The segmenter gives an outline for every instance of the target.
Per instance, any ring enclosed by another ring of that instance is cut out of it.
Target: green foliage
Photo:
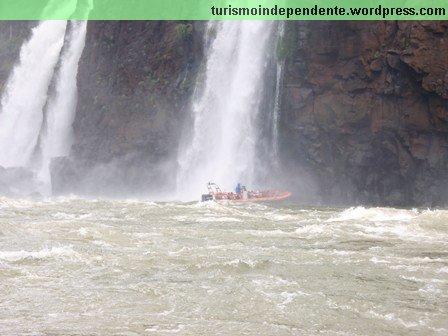
[[[379,50],[377,50],[374,55],[374,58],[379,58],[381,55],[381,51]]]
[[[298,37],[297,30],[298,28],[296,24],[289,23],[282,38],[279,38],[277,44],[277,58],[281,61],[286,59],[292,56],[295,48],[297,47],[297,43]],[[303,30],[308,36],[312,32],[307,28],[303,28]]]
[[[410,45],[409,38],[408,36],[404,36],[402,39],[402,45],[404,49],[405,47],[405,49],[409,48]]]
[[[308,37],[311,33],[311,29],[307,27],[302,27],[302,32],[306,33]]]
[[[160,81],[159,78],[158,78],[154,75],[150,73],[148,76],[149,81],[150,85],[150,86],[152,89],[153,90],[157,89],[158,86]]]
[[[208,32],[209,34],[210,39],[213,40],[215,39],[217,35],[217,31],[216,26],[212,26],[209,30]]]
[[[193,27],[192,24],[178,24],[175,26],[176,36],[177,34],[177,39],[183,41],[189,38],[191,35],[193,31]]]
[[[286,42],[284,37],[280,37],[277,43],[277,56],[278,60],[284,60],[286,57],[288,53],[287,50]]]

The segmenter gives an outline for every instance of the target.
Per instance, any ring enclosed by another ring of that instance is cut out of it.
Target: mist
[[[370,204],[383,205],[444,205],[447,197],[443,187],[448,179],[446,172],[445,100],[441,86],[430,87],[416,78],[418,65],[434,76],[445,64],[438,56],[416,51],[412,61],[397,53],[398,42],[387,36],[374,53],[375,39],[368,39],[375,31],[389,29],[388,24],[292,22],[100,22],[58,22],[38,22],[34,27],[20,22],[7,24],[0,42],[10,47],[1,52],[5,61],[0,77],[2,100],[0,114],[0,193],[20,197],[45,197],[71,195],[87,197],[172,199],[187,201],[198,200],[210,181],[231,192],[239,181],[252,190],[287,190],[293,193],[292,200],[301,204],[342,205]],[[421,45],[440,45],[439,35],[430,35],[421,24],[413,32]],[[433,59],[438,68],[417,64],[422,59]],[[410,26],[402,24],[397,32],[401,36]],[[341,39],[344,32],[353,41],[349,45]],[[434,123],[427,123],[428,114]]]

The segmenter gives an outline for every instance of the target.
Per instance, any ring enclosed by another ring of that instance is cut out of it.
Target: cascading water
[[[54,73],[64,41],[67,21],[42,21],[33,31],[30,40],[22,46],[20,54],[20,62],[14,69],[8,81],[1,101],[0,118],[0,166],[9,167],[23,167],[28,165],[38,140],[43,121],[43,109],[47,99],[48,89]]]
[[[78,65],[85,43],[87,21],[71,21],[67,39],[67,44],[62,53],[60,67],[56,76],[55,93],[49,100],[46,115],[46,129],[41,139],[41,165],[38,177],[44,184],[46,193],[50,192],[51,184],[50,173],[49,169],[52,158],[62,156],[68,155],[72,144],[72,124],[75,116],[75,112],[77,97],[77,79]]]
[[[179,171],[177,179],[178,197],[184,199],[196,199],[204,190],[206,183],[212,180],[229,190],[239,181],[249,185],[254,182],[254,168],[257,133],[255,120],[259,111],[264,82],[264,72],[268,55],[269,39],[275,23],[268,21],[225,21],[221,22],[209,22],[208,35],[216,35],[209,48],[206,61],[205,80],[198,96],[193,102],[193,127],[190,142],[179,151]]]
[[[76,80],[79,60],[84,48],[87,25],[86,21],[51,21],[42,21],[33,29],[30,39],[22,45],[20,56],[20,61],[15,67],[8,81],[1,100],[0,117],[0,166],[18,168],[24,168],[28,172],[33,172],[38,182],[34,187],[29,186],[21,191],[27,193],[31,190],[37,190],[46,195],[51,194],[51,182],[49,169],[52,158],[68,155],[72,144],[72,123],[74,119],[77,95],[77,85]],[[46,14],[59,10],[62,6],[65,12],[78,12],[86,14],[93,8],[92,0],[71,0],[60,7],[60,2],[51,0],[45,9]]]
[[[280,115],[281,99],[281,87],[283,76],[284,60],[278,58],[277,62],[276,77],[276,81],[275,96],[273,113],[272,118],[273,121],[272,125],[272,159],[274,167],[278,167],[278,151],[279,143],[278,145],[279,130],[278,132]],[[278,34],[279,38],[283,38],[285,26],[284,22],[281,22],[278,27]]]

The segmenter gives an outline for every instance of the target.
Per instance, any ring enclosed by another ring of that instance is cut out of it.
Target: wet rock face
[[[202,23],[160,21],[130,22],[99,22],[91,21],[88,25],[86,44],[80,64],[78,76],[78,106],[73,127],[75,139],[70,160],[58,160],[53,166],[53,186],[56,193],[72,192],[87,193],[142,193],[156,186],[158,182],[165,186],[176,179],[166,177],[173,172],[159,171],[176,166],[174,160],[178,145],[180,130],[191,93],[195,82],[196,68],[202,57]],[[96,189],[91,187],[96,184]]]
[[[405,21],[345,22],[288,22],[282,57],[286,57],[283,83],[280,133],[281,157],[288,183],[301,196],[304,184],[316,192],[310,202],[340,203],[358,203],[384,205],[446,205],[448,201],[448,111],[448,30],[446,22],[419,22]],[[157,189],[157,184],[172,188],[174,182],[175,160],[179,137],[202,57],[203,23],[164,22],[89,22],[86,46],[80,65],[78,77],[79,96],[76,118],[74,123],[75,141],[70,158],[56,160],[52,166],[53,186],[57,193],[71,192],[96,194],[129,191],[136,193]]]
[[[14,66],[19,60],[20,48],[22,44],[29,35],[30,33],[30,29],[35,23],[28,21],[0,21],[0,93],[4,91],[4,86]]]
[[[283,165],[290,171],[304,170],[314,177],[319,190],[318,195],[325,201],[335,203],[357,202],[384,205],[447,205],[448,198],[448,99],[448,22],[414,22],[410,21],[392,22],[347,22],[313,22],[291,23],[286,32],[294,37],[290,54],[287,58],[282,99],[281,135]]]

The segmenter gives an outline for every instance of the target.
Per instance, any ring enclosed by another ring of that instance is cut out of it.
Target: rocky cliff
[[[157,189],[159,193],[162,186],[171,190],[175,181],[175,161],[180,133],[185,114],[184,110],[188,105],[194,86],[197,67],[202,57],[202,24],[176,21],[116,22],[100,22],[90,21],[88,25],[87,39],[78,74],[78,104],[74,126],[75,141],[70,158],[57,160],[53,163],[53,186],[56,193],[72,192],[85,193],[114,193],[118,191],[133,195],[146,194]]]
[[[282,162],[289,172],[299,171],[312,183],[307,186],[316,190],[315,198],[334,203],[364,203],[382,205],[448,205],[448,22],[377,21],[373,22],[328,21],[324,22],[289,22],[283,44],[283,49],[286,59],[282,98],[281,132]],[[289,181],[306,188],[294,174],[290,174]]]
[[[34,23],[33,22],[13,21],[0,21],[0,92],[1,94],[13,67],[19,59],[20,48],[25,39],[29,36],[31,27]]]
[[[329,22],[289,22],[278,49],[278,57],[285,62],[281,99],[280,130],[280,159],[289,185],[303,201],[348,204],[358,203],[382,205],[446,205],[448,201],[448,90],[448,22],[377,21],[373,22]],[[148,190],[173,189],[179,137],[202,57],[204,23],[165,22],[89,22],[87,40],[78,75],[79,98],[75,124],[75,143],[70,158],[55,160],[53,164],[53,184],[55,192],[112,193],[124,190],[147,195]]]

